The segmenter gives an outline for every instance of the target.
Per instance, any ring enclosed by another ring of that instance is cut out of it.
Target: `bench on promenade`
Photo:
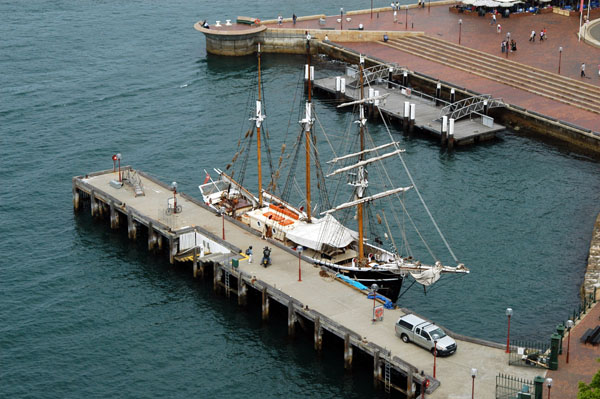
[[[581,342],[585,343],[583,344],[591,343],[592,345],[596,345],[600,344],[600,326],[597,326],[597,327],[593,329],[591,328],[586,331],[581,338]]]

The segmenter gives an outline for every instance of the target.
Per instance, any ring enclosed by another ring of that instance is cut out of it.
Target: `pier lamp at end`
[[[475,379],[477,375],[477,370],[476,368],[472,368],[471,370],[472,384],[472,399],[474,399],[474,387]]]
[[[510,343],[509,344],[510,336],[510,320],[513,313],[513,312],[512,308],[507,308],[505,312],[505,313],[508,318],[508,331],[507,336],[506,353],[509,353],[510,351],[509,347]]]
[[[546,383],[548,390],[548,399],[552,398],[551,397],[551,389],[553,382],[552,378],[548,378],[546,379]]]

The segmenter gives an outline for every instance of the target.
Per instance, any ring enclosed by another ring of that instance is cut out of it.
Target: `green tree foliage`
[[[600,369],[594,376],[590,384],[588,385],[583,382],[579,381],[579,390],[578,394],[577,399],[600,399]],[[600,363],[600,358],[596,360]]]

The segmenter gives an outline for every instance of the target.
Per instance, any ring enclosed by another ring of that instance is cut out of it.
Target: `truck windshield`
[[[428,331],[431,337],[435,336],[433,335],[436,334],[440,337],[437,339],[440,339],[446,336],[446,335],[443,330],[438,327],[430,331]]]

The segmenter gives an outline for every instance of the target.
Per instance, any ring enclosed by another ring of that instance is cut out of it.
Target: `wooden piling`
[[[407,378],[406,393],[407,399],[412,399],[414,398],[414,394],[416,390],[413,387],[413,373],[412,371],[409,367],[406,371],[406,380]]]
[[[111,229],[117,229],[119,226],[119,214],[115,207],[114,201],[110,201],[110,223]]]
[[[295,316],[294,305],[293,300],[290,299],[288,303],[288,334],[291,338],[295,336]]]
[[[74,188],[73,189],[73,208],[75,212],[78,212],[80,209],[80,195],[78,189]]]
[[[169,236],[169,261],[171,265],[174,264],[174,256],[176,255],[177,251],[177,244],[173,236]]]
[[[90,206],[91,216],[94,217],[95,217],[98,211],[98,206],[97,201],[95,197],[95,193],[93,189],[90,192]]]
[[[344,334],[344,368],[347,370],[351,370],[352,366],[352,359],[353,355],[352,346],[350,340],[350,335],[351,334],[348,333]]]
[[[128,238],[131,240],[136,240],[137,234],[137,228],[136,223],[133,218],[132,212],[130,211],[129,211],[127,216],[128,230]]]
[[[266,287],[262,289],[262,320],[264,321],[268,321],[269,317],[269,300],[267,291]]]
[[[214,292],[218,292],[219,288],[219,283],[221,279],[222,273],[221,269],[217,263],[213,263],[213,288]]]
[[[196,278],[197,278],[198,272],[198,248],[197,246],[193,248],[193,277]]]
[[[247,287],[244,281],[243,280],[242,275],[243,274],[239,273],[238,278],[238,305],[243,306],[247,305]]]
[[[376,350],[374,353],[373,375],[374,381],[374,388],[376,389],[379,387],[381,379],[381,374],[380,355],[380,351]]]
[[[148,222],[148,250],[150,251],[154,249],[156,241],[156,236],[153,229],[152,222]]]
[[[321,353],[322,349],[322,332],[321,321],[319,316],[317,316],[314,321],[314,346],[315,350],[319,353]]]

